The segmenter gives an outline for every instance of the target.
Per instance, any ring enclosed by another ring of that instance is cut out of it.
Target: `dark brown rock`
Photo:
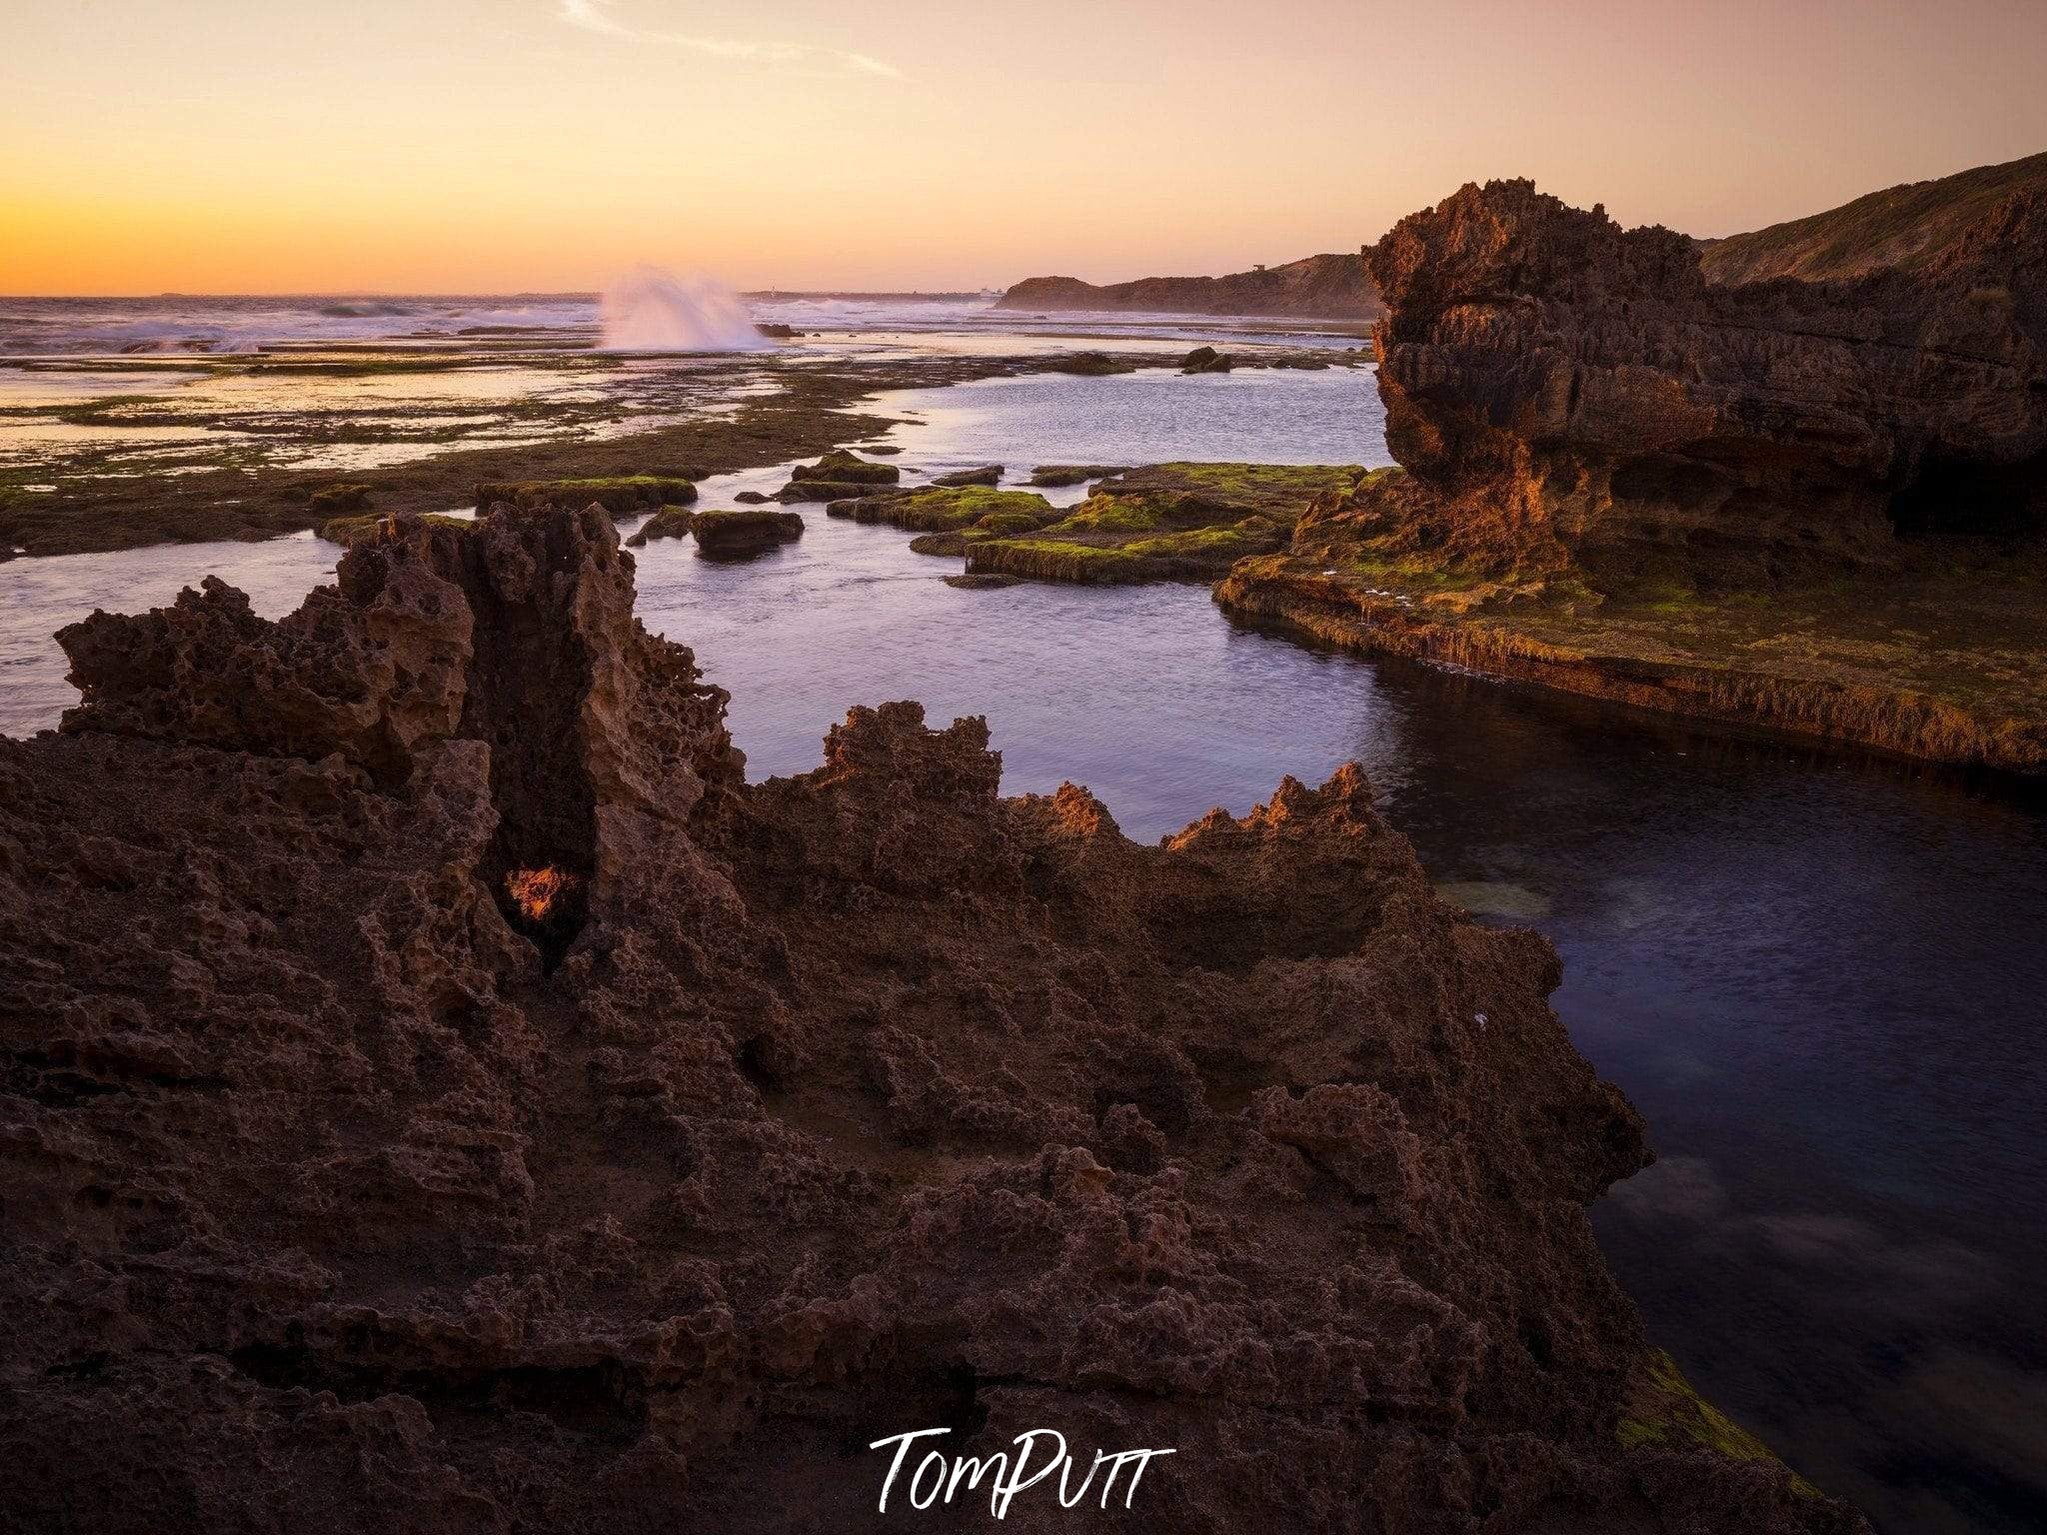
[[[744,509],[711,511],[698,514],[692,527],[700,553],[706,556],[727,558],[750,557],[801,537],[804,531],[804,519],[799,513]]]
[[[1037,487],[1066,487],[1126,472],[1128,465],[1042,465],[1033,469],[1027,483]]]
[[[815,464],[798,466],[791,474],[792,481],[843,484],[883,485],[894,484],[899,480],[901,471],[897,466],[870,462],[849,451],[836,450],[825,455]]]
[[[1466,187],[1437,207],[1402,220],[1368,255],[1388,310],[1376,333],[1389,448],[1437,502],[1441,538],[1454,552],[1508,569],[1588,568],[1595,583],[1622,584],[1648,561],[1721,585],[1890,558],[1902,532],[2038,531],[2047,515],[2047,194],[2029,187],[2009,195],[1927,265],[1840,281],[1708,285],[1695,241],[1657,227],[1624,232],[1599,210],[1574,210],[1521,180]]]
[[[1000,484],[1005,467],[997,463],[975,468],[934,476],[930,483],[939,487],[994,486]]]
[[[1118,1521],[1130,1531],[1671,1529],[1848,1532],[1860,1523],[1765,1460],[1725,1459],[1668,1423],[1621,1430],[1663,1368],[1601,1261],[1582,1207],[1646,1159],[1637,1118],[1575,1053],[1546,1000],[1560,971],[1539,937],[1481,927],[1439,899],[1353,766],[1236,819],[1217,811],[1157,848],[1132,845],[1085,790],[1005,800],[981,720],[931,731],[914,703],[852,710],[812,774],[749,785],[695,658],[633,620],[632,562],[599,509],[500,509],[469,530],[421,526],[347,552],[336,584],[275,625],[218,585],[156,615],[96,618],[64,635],[86,697],[60,734],[0,743],[0,1113],[8,1164],[0,1250],[0,1511],[21,1531],[815,1531],[875,1528],[884,1435],[942,1423],[954,1453],[994,1454],[1025,1427],[1056,1426],[1077,1449],[1175,1446]],[[552,873],[558,903],[535,914],[506,893]],[[1060,1529],[1073,1518],[1024,1496],[1018,1527]]]
[[[1192,350],[1181,360],[1180,371],[1187,374],[1222,373],[1231,371],[1235,362],[1230,354],[1218,352],[1213,346],[1202,345]]]

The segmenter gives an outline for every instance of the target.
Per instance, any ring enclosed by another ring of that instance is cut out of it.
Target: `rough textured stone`
[[[410,525],[344,556],[337,584],[276,625],[218,586],[155,615],[95,619],[65,634],[87,697],[59,733],[0,747],[0,1524],[11,1530],[819,1531],[873,1528],[882,1435],[946,1424],[954,1451],[993,1454],[1025,1427],[1057,1426],[1078,1449],[1175,1445],[1119,1524],[1128,1530],[1855,1530],[1859,1522],[1766,1460],[1733,1460],[1633,1421],[1656,1358],[1598,1256],[1582,1206],[1646,1159],[1637,1118],[1576,1054],[1546,1001],[1560,970],[1543,940],[1479,926],[1439,899],[1354,768],[1142,848],[1083,789],[1005,800],[981,720],[930,730],[914,703],[852,710],[812,774],[750,785],[694,658],[632,618],[632,563],[602,510],[498,509],[470,530]],[[559,905],[535,916],[509,899],[506,876],[544,867],[570,877]],[[1010,1522],[1047,1531],[1104,1519],[1024,1498]]]
[[[2030,187],[2006,197],[1931,262],[1837,282],[1706,283],[1696,242],[1660,227],[1623,231],[1600,210],[1573,209],[1520,180],[1474,185],[1396,225],[1367,255],[1388,310],[1376,331],[1389,448],[1434,498],[1439,539],[1455,554],[1525,571],[1583,565],[1597,579],[1619,579],[1644,556],[1721,584],[1885,559],[1903,531],[2039,530],[2047,503],[2047,201]]]

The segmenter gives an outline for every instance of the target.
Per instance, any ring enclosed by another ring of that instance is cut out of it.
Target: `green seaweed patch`
[[[967,551],[967,571],[971,574],[1006,574],[1081,584],[1117,584],[1149,581],[1157,574],[1153,562],[1129,553],[1123,548],[1042,538],[1034,539],[999,539],[971,544]]]
[[[828,508],[830,515],[849,515],[859,522],[888,524],[918,532],[958,531],[973,527],[988,517],[1006,515],[1028,518],[1032,528],[1041,526],[1053,516],[1053,510],[1043,497],[1028,491],[1008,491],[976,486],[953,488],[930,488],[895,497],[873,497],[852,501],[842,512],[838,503]]]
[[[816,464],[796,466],[791,475],[792,482],[825,483],[844,485],[877,485],[898,483],[901,471],[897,465],[871,463],[847,450],[841,449],[825,454]]]
[[[697,497],[696,485],[687,478],[636,474],[632,476],[512,482],[486,482],[478,485],[475,498],[480,510],[504,501],[521,506],[564,506],[576,508],[597,504],[615,516],[632,514],[665,506],[691,504]]]
[[[1700,1446],[1733,1460],[1782,1464],[1762,1440],[1736,1423],[1698,1394],[1667,1352],[1657,1350],[1650,1357],[1647,1368],[1631,1383],[1616,1434],[1624,1448]],[[1795,1490],[1805,1496],[1820,1497],[1817,1489],[1794,1473],[1791,1478]]]
[[[1042,516],[1036,512],[1026,511],[1001,511],[984,514],[974,525],[977,531],[994,536],[1014,536],[1034,532],[1043,525]]]
[[[1144,496],[1116,496],[1098,490],[1065,518],[1050,526],[1046,531],[1057,534],[1135,534],[1153,532],[1162,526],[1164,519],[1159,506],[1152,498]]]
[[[1148,496],[1166,520],[1182,525],[1222,521],[1235,522],[1251,512],[1266,516],[1290,528],[1313,499],[1327,492],[1344,493],[1372,477],[1359,465],[1278,465],[1245,463],[1176,461],[1130,470],[1097,484],[1095,496]]]
[[[365,511],[371,506],[371,490],[367,485],[343,483],[328,486],[313,493],[309,499],[309,507],[313,512],[330,518],[349,513]]]
[[[1268,520],[1252,517],[1243,524],[1183,530],[1131,542],[1122,546],[1128,553],[1151,558],[1220,560],[1231,561],[1251,554],[1274,552],[1279,546],[1278,532]]]

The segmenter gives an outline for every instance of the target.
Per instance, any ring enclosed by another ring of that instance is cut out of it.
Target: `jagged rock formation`
[[[1574,210],[1522,180],[1473,185],[1398,224],[1367,256],[1388,308],[1376,334],[1390,451],[1434,495],[1442,542],[1456,555],[1510,569],[1585,568],[1596,586],[1617,586],[1653,566],[1717,587],[1887,557],[1900,531],[2037,530],[2047,518],[2047,199],[2030,188],[2012,195],[1926,266],[1836,283],[1707,284],[1694,241],[1657,227],[1623,231],[1600,210]]]
[[[853,710],[810,775],[751,785],[689,650],[647,635],[632,616],[632,564],[603,509],[499,508],[469,530],[407,523],[344,557],[337,583],[276,624],[216,583],[143,617],[96,616],[62,635],[85,699],[59,733],[0,747],[0,1530],[835,1531],[875,1527],[885,1435],[944,1425],[955,1453],[993,1454],[1024,1428],[1058,1427],[1078,1451],[1173,1445],[1126,1513],[1022,1495],[1008,1521],[1024,1529],[1615,1530],[1853,1531],[1861,1522],[1764,1459],[1731,1460],[1684,1439],[1694,1402],[1649,1425],[1666,1370],[1601,1263],[1581,1207],[1646,1157],[1636,1117],[1575,1053],[1545,1000],[1559,969],[1537,936],[1482,928],[1440,900],[1351,767],[1236,820],[1218,811],[1158,848],[1132,845],[1084,789],[1005,801],[980,720],[931,731],[914,703]],[[955,1527],[991,1523],[980,1494],[954,1502]]]
[[[1880,238],[1908,261],[1841,281],[1709,282],[1698,243],[1659,227],[1622,231],[1600,209],[1574,210],[1522,180],[1473,185],[1398,224],[1367,256],[1389,309],[1374,331],[1389,447],[1401,465],[1323,498],[1294,524],[1289,553],[1243,559],[1216,590],[1226,609],[1369,652],[1400,654],[1715,722],[1760,726],[1919,756],[2036,772],[2047,767],[2047,617],[2034,595],[2047,570],[2047,197],[2036,178],[1972,174],[1869,209],[1857,204],[1749,252],[1804,269],[1864,269],[1844,242]]]
[[[1349,319],[1373,319],[1381,312],[1379,301],[1359,256],[1346,253],[1313,256],[1279,266],[1217,277],[1157,277],[1099,286],[1070,277],[1038,277],[1025,280],[1008,289],[995,307],[1012,310],[1084,310]]]

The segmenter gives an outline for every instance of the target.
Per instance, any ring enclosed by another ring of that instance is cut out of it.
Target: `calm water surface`
[[[1643,1109],[1662,1160],[1594,1210],[1601,1241],[1651,1328],[1705,1391],[1825,1488],[1857,1499],[1888,1532],[2034,1530],[2047,1499],[2047,1309],[2038,1278],[2047,1255],[2047,1011],[2047,805],[2024,790],[1793,748],[1715,741],[1682,729],[1445,675],[1320,653],[1230,624],[1199,587],[948,589],[939,579],[959,563],[910,555],[900,533],[839,523],[812,512],[803,541],[744,566],[703,562],[686,541],[640,551],[640,608],[650,626],[690,645],[733,697],[731,724],[756,777],[815,766],[823,732],[850,704],[920,698],[935,724],[968,712],[988,716],[1010,793],[1085,782],[1135,838],[1154,840],[1219,804],[1241,814],[1290,773],[1314,783],[1356,758],[1436,879],[1476,909],[1542,929],[1564,954],[1566,980],[1555,1001],[1580,1048]],[[1221,458],[1386,461],[1368,373],[1016,380],[889,397],[917,419],[895,431],[910,478],[970,463]],[[335,551],[307,537],[257,546],[147,551],[0,567],[0,615],[14,625],[14,666],[0,681],[16,730],[69,697],[23,634],[91,606],[158,601],[212,564],[278,612],[330,566]],[[782,480],[771,471],[706,483],[704,505]]]

